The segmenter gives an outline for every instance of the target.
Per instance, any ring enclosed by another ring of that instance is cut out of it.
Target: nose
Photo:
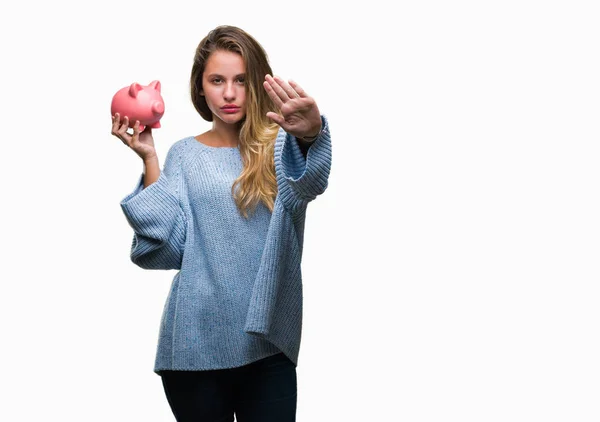
[[[227,101],[233,101],[235,98],[235,88],[233,84],[234,83],[227,83],[225,87],[223,95],[224,95],[224,99]]]

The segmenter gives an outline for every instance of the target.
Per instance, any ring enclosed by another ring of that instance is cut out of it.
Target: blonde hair
[[[240,141],[239,148],[243,163],[243,169],[240,175],[234,182],[231,189],[237,208],[244,218],[248,218],[248,210],[253,214],[260,200],[272,213],[277,192],[277,183],[274,162],[274,146],[279,126],[265,116],[268,111],[280,112],[263,87],[266,74],[272,74],[267,55],[262,46],[251,36],[241,29],[233,26],[221,25],[212,30],[201,41],[196,50],[191,73],[190,84],[191,99],[194,106],[203,119],[210,122],[214,119],[203,95],[199,95],[202,89],[202,78],[209,55],[218,49],[240,54],[245,61],[246,71],[246,113],[240,129]]]

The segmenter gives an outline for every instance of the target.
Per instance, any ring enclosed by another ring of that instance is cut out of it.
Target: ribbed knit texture
[[[302,317],[302,289],[301,266],[304,227],[307,204],[327,188],[331,164],[331,142],[327,118],[322,115],[322,131],[304,156],[295,138],[280,129],[276,139],[274,155],[278,192],[272,214],[261,202],[248,221],[239,214],[231,193],[231,186],[243,169],[239,148],[206,146],[192,136],[177,141],[170,148],[158,180],[144,189],[142,173],[134,190],[121,201],[121,207],[134,233],[131,249],[131,261],[143,269],[180,270],[175,274],[164,308],[160,326],[154,371],[158,374],[162,370],[204,370],[234,368],[282,352],[297,366],[301,339]]]

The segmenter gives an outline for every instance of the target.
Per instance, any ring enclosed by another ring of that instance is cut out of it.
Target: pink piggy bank
[[[145,87],[136,82],[119,90],[113,97],[111,107],[111,114],[113,117],[115,113],[119,113],[122,120],[126,115],[129,120],[129,127],[132,128],[138,119],[140,123],[140,131],[144,130],[146,126],[153,128],[161,128],[160,121],[164,113],[164,102],[161,93],[161,85],[159,81],[155,80]]]

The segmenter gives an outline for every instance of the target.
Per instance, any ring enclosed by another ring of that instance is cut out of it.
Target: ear
[[[129,95],[134,98],[136,98],[139,91],[143,90],[143,88],[139,83],[135,82],[131,84],[129,88]]]
[[[151,87],[156,90],[160,93],[161,91],[161,85],[159,81],[158,80],[154,80],[148,85]]]

